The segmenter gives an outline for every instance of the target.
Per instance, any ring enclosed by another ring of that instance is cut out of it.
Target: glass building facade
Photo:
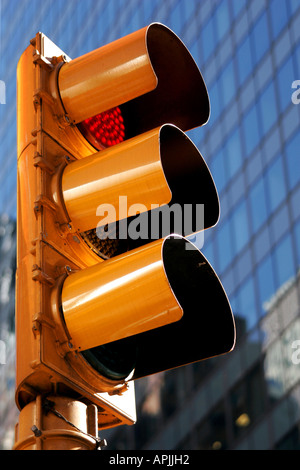
[[[109,0],[0,0],[0,318],[0,448],[10,448],[17,415],[14,402],[14,291],[16,198],[16,68],[19,57],[37,31],[41,31],[70,56],[74,58],[155,21],[163,23],[175,31],[187,46],[199,66],[206,82],[211,102],[211,117],[206,126],[188,133],[205,158],[215,180],[221,202],[221,216],[218,225],[206,232],[203,251],[220,277],[230,300],[237,324],[237,345],[232,354],[153,376],[136,383],[137,411],[138,420],[135,425],[108,430],[102,434],[108,441],[110,449],[300,449],[300,308],[299,304],[300,220],[300,0]]]

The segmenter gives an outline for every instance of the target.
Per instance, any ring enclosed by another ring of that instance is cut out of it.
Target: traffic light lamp
[[[203,255],[186,237],[214,226],[219,219],[219,199],[211,174],[201,154],[184,131],[205,124],[209,117],[209,99],[203,78],[187,49],[174,33],[163,25],[155,23],[126,37],[72,60],[41,32],[37,34],[20,58],[17,73],[18,167],[18,228],[16,322],[17,353],[16,402],[20,410],[15,448],[93,448],[99,445],[97,430],[122,424],[132,424],[136,421],[134,388],[135,379],[229,352],[235,345],[235,326],[229,302],[217,275]]]

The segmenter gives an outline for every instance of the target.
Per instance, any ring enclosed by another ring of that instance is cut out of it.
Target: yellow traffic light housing
[[[16,315],[17,361],[16,400],[22,416],[38,414],[32,403],[46,396],[69,397],[97,408],[100,428],[135,423],[134,379],[231,351],[235,342],[235,325],[228,299],[218,278],[202,253],[184,237],[213,226],[219,219],[219,200],[213,180],[204,160],[184,131],[205,124],[209,116],[209,99],[201,73],[184,45],[172,31],[160,24],[155,23],[120,40],[72,60],[43,34],[39,32],[19,59],[17,75],[18,165],[18,237]],[[18,432],[16,448],[23,448],[30,439],[21,425]],[[170,215],[169,225],[161,227]]]

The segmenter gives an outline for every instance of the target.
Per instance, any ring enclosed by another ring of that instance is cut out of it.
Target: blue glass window
[[[257,231],[266,220],[268,216],[266,200],[265,191],[265,187],[264,180],[260,179],[252,188],[250,192],[250,205],[251,209],[252,221],[254,232]]]
[[[247,0],[232,0],[231,3],[231,4],[233,11],[234,16],[238,16],[238,15],[245,5]]]
[[[229,13],[228,8],[228,2],[221,2],[218,7],[215,14],[216,14],[216,20],[217,34],[218,40],[221,40],[222,38],[229,29],[230,23]]]
[[[265,53],[269,48],[270,44],[269,43],[269,37],[268,30],[267,15],[265,11],[261,16],[256,23],[254,27],[251,35],[251,39],[253,42],[254,54],[255,58],[255,62],[258,63]]]
[[[244,133],[247,156],[249,156],[258,144],[260,139],[260,135],[258,122],[257,111],[255,104],[248,112],[244,117],[242,125],[243,125],[243,131]]]
[[[147,1],[147,0],[143,2],[144,14],[144,16],[147,21],[148,17],[149,19],[150,20],[154,10],[155,9],[157,5],[157,1],[151,0],[153,1]],[[113,7],[113,3],[111,2],[107,2],[110,3],[112,4]]]
[[[215,45],[215,37],[212,18],[210,18],[205,25],[202,32],[202,36],[203,54],[204,60],[206,61],[212,53],[214,49]]]
[[[130,16],[130,17],[126,23],[126,27],[124,25],[124,30],[127,29],[126,34],[128,34],[138,29],[139,21],[140,16],[141,18],[141,13],[140,9],[135,9]],[[125,33],[123,34],[124,36],[125,34]]]
[[[237,294],[237,309],[236,315],[245,318],[246,322],[246,330],[248,330],[255,326],[257,319],[257,311],[255,303],[255,298],[256,298],[253,279],[252,277],[242,285]]]
[[[210,87],[209,91],[208,89],[210,99],[211,107],[211,120],[217,120],[218,117],[221,112],[222,105],[221,92],[221,88],[218,80]]]
[[[295,234],[295,238],[297,253],[297,255],[296,262],[298,268],[300,265],[300,220],[295,226],[294,232]]]
[[[277,85],[279,100],[280,111],[282,111],[289,105],[291,105],[291,95],[293,91],[291,87],[296,75],[294,70],[292,56],[281,66],[281,67],[277,73]]]
[[[177,4],[172,10],[169,17],[170,21],[170,26],[174,32],[176,32],[178,35],[182,24],[182,2],[178,2]]]
[[[214,254],[214,246],[212,242],[211,241],[207,242],[206,241],[206,235],[204,235],[204,243],[203,247],[201,251],[202,251],[204,255],[207,259],[212,265],[213,266],[215,265]]]
[[[231,59],[224,69],[220,77],[220,81],[222,89],[222,101],[223,107],[226,107],[233,97],[235,96],[236,92],[235,76],[234,71],[233,62]]]
[[[216,185],[218,192],[221,192],[224,188],[226,183],[227,177],[226,179],[225,164],[225,156],[223,151],[221,150],[214,156],[210,165],[210,169]]]
[[[241,146],[241,142],[240,131],[238,127],[232,134],[227,141],[225,145],[225,149],[226,167],[228,169],[227,173],[229,178],[233,177],[241,166],[243,161],[243,156]]]
[[[280,0],[273,0],[270,5],[271,21],[272,28],[273,38],[277,37],[283,28],[286,24],[288,20],[287,5],[288,2]]]
[[[293,188],[300,180],[300,134],[298,131],[295,135],[287,145],[285,150],[286,156],[286,161],[288,173],[288,179],[290,188]]]
[[[238,73],[239,77],[240,85],[242,85],[246,78],[249,76],[253,69],[253,64],[251,50],[250,41],[249,36],[246,36],[246,38],[238,49],[237,54]]]
[[[235,243],[234,246],[234,254],[236,254],[245,246],[249,239],[248,219],[247,214],[246,202],[242,201],[237,207],[233,213],[232,222],[233,222],[234,236]]]
[[[232,240],[231,225],[228,219],[219,229],[217,235],[217,241],[218,255],[219,265],[218,269],[221,273],[227,268],[233,257]]]
[[[296,67],[296,74],[295,79],[300,79],[300,61],[296,59],[298,58],[299,58],[300,52],[300,43],[299,43],[296,48],[294,52],[294,57],[296,58],[295,62],[294,63]]]
[[[262,118],[262,124],[264,135],[268,132],[276,120],[278,115],[276,107],[276,100],[273,81],[269,85],[262,94],[260,98],[259,103],[260,114]]]
[[[196,1],[186,1],[184,2],[178,2],[183,4],[183,13],[184,17],[183,18],[183,22],[181,21],[182,24],[190,18],[195,9],[198,6]],[[149,3],[151,3],[150,1]],[[147,3],[147,0],[146,1]]]
[[[291,14],[295,13],[300,6],[299,0],[290,0],[289,2],[289,6]]]
[[[267,185],[271,211],[274,211],[283,200],[285,198],[286,192],[284,178],[283,168],[281,156],[279,155],[275,161],[271,164],[266,174]]]
[[[265,303],[269,301],[275,292],[274,268],[273,266],[272,257],[268,256],[258,267],[257,272],[258,286],[260,302],[260,306],[264,314],[267,310]]]
[[[290,234],[284,238],[282,242],[278,244],[274,251],[274,257],[276,265],[276,269],[277,281],[278,282],[277,289],[281,286],[287,281],[295,276],[294,263],[294,256],[292,246],[291,238]]]
[[[200,49],[199,44],[197,40],[194,40],[192,44],[189,47],[189,49],[190,53],[196,62],[199,58],[199,51]],[[196,23],[193,24],[196,26]]]

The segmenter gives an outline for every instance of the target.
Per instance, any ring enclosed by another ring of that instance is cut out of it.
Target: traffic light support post
[[[67,397],[49,396],[46,398],[40,395],[22,409],[16,429],[16,437],[14,450],[82,450],[96,450],[100,449],[106,445],[106,441],[98,438],[98,414],[96,405],[87,405],[80,401]]]

